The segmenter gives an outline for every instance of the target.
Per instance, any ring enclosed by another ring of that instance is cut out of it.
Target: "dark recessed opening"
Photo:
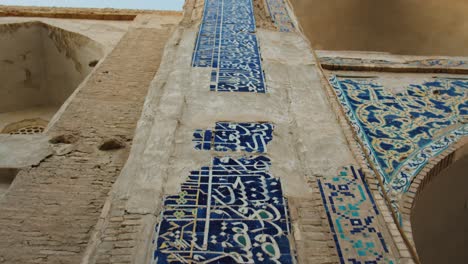
[[[465,263],[468,259],[468,240],[466,231],[468,230],[468,210],[467,206],[468,198],[468,155],[465,155],[433,178],[424,188],[417,197],[411,215],[411,220],[415,244],[422,264],[457,263]]]
[[[18,169],[6,168],[0,168],[0,199],[8,189],[12,183],[16,176],[18,172]]]
[[[98,63],[100,61],[96,60],[91,61],[88,65],[90,66],[88,67],[95,67]]]

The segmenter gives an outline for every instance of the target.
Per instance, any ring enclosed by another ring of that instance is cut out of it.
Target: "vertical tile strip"
[[[318,184],[330,226],[341,263],[394,263],[386,243],[380,230],[377,220],[380,214],[361,172],[352,166],[343,168],[339,175],[329,178],[325,178],[318,180]]]
[[[210,91],[229,92],[247,92],[266,93],[266,88],[258,42],[256,35],[256,29],[253,9],[252,0],[206,0],[203,19],[200,28],[192,60],[192,67],[212,67],[210,86]]]
[[[287,9],[286,4],[283,0],[266,0],[267,6],[268,6],[268,10],[275,24],[281,33],[282,32],[292,32],[296,29],[295,28]]]

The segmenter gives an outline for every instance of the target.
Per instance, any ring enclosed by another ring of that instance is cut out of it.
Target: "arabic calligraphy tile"
[[[272,139],[273,125],[268,123],[245,123],[223,122],[217,122],[214,130],[196,130],[193,136],[193,140],[195,143],[195,148],[201,150],[210,150],[210,149],[218,151],[242,151],[254,153],[266,153],[266,146]]]
[[[222,157],[213,158],[212,166],[203,168],[199,171],[193,171],[188,179],[188,184],[183,184],[179,194],[166,197],[162,214],[162,220],[156,228],[154,263],[160,263],[200,261],[208,261],[212,263],[294,263],[289,239],[290,231],[290,224],[287,209],[287,202],[283,196],[280,181],[269,174],[270,159],[264,156],[238,158]]]
[[[261,65],[261,59],[258,42],[255,33],[255,21],[253,13],[253,8],[251,0],[207,0],[205,3],[204,15],[198,36],[195,49],[193,54],[192,65],[195,67],[212,67],[210,90],[224,92],[251,92],[266,93],[264,77]]]

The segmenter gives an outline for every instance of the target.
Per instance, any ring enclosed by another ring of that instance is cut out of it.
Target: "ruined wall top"
[[[133,20],[137,15],[144,14],[150,14],[174,16],[183,16],[183,11],[143,10],[118,9],[106,8],[102,9],[96,8],[73,8],[51,7],[38,7],[8,6],[0,5],[0,17],[10,16],[25,17],[38,17],[61,18],[84,19],[109,20]]]

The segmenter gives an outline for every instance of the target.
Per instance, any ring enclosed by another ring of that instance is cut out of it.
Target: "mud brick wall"
[[[150,83],[158,69],[166,40],[171,33],[172,25],[155,28],[131,28],[117,46],[97,68],[74,96],[60,118],[49,131],[56,153],[41,162],[38,166],[21,171],[7,195],[0,202],[0,263],[79,263],[86,248],[91,233],[98,219],[109,191],[127,158],[136,124]],[[118,143],[119,149],[107,150],[98,150],[101,144],[109,139]]]

